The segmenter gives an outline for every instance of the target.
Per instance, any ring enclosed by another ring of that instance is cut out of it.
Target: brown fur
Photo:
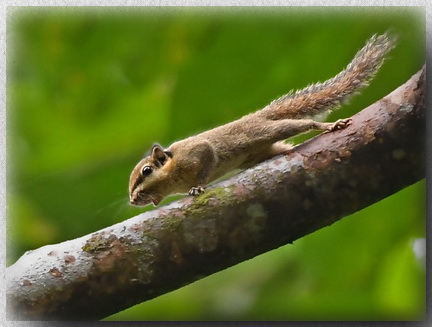
[[[188,192],[193,195],[199,194],[208,183],[235,169],[246,169],[260,162],[290,149],[289,145],[279,141],[312,129],[325,130],[330,131],[346,127],[350,120],[341,120],[334,123],[322,123],[302,118],[326,112],[339,106],[351,96],[367,85],[383,63],[385,56],[394,46],[394,42],[385,34],[372,37],[342,72],[326,82],[312,85],[302,90],[282,96],[263,109],[227,124],[174,143],[166,151],[156,144],[152,149],[152,153],[137,164],[131,174],[129,188],[131,205],[144,205],[151,202],[156,205],[168,194]],[[142,169],[147,165],[153,172],[144,176]]]

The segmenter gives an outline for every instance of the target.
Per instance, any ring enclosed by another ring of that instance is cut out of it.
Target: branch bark
[[[46,246],[26,253],[13,265],[7,268],[7,302],[9,319],[32,320],[78,320],[99,319],[182,286],[270,250],[291,242],[384,198],[425,177],[425,67],[407,82],[384,98],[352,117],[353,123],[347,129],[320,135],[302,144],[286,155],[276,157],[208,189],[206,193],[196,198],[188,197],[157,209],[142,214],[92,234],[58,244]]]

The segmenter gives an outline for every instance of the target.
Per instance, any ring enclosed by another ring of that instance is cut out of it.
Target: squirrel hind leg
[[[275,143],[274,143],[270,146],[268,150],[269,158],[273,157],[277,155],[286,153],[292,150],[293,146],[291,143],[287,143],[283,141],[279,141]]]
[[[239,168],[242,169],[247,169],[252,167],[259,163],[269,159],[280,154],[288,153],[293,147],[292,144],[286,143],[283,141],[279,141],[264,147],[260,147],[258,151],[256,151],[246,158],[243,163]]]

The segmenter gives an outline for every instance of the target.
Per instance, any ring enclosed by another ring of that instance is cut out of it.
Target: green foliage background
[[[148,210],[128,206],[127,189],[129,174],[134,165],[156,140],[167,147],[173,141],[230,121],[261,107],[290,90],[332,77],[342,69],[371,35],[389,30],[398,36],[398,45],[370,87],[329,118],[347,117],[379,99],[404,82],[423,65],[425,58],[425,16],[420,10],[391,8],[318,9],[304,8],[194,8],[87,8],[13,9],[8,13],[7,56],[8,189],[7,202],[8,226],[8,264],[12,264],[24,251],[84,235]],[[414,240],[425,237],[425,182],[420,182],[376,204],[296,242],[255,258],[178,290],[111,316],[107,320],[407,320],[423,319],[425,310],[425,262],[413,250]]]

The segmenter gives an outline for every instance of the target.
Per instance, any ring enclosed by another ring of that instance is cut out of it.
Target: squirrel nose
[[[130,200],[130,204],[132,205],[136,205],[137,204],[137,200],[136,197],[132,197],[131,195]]]

